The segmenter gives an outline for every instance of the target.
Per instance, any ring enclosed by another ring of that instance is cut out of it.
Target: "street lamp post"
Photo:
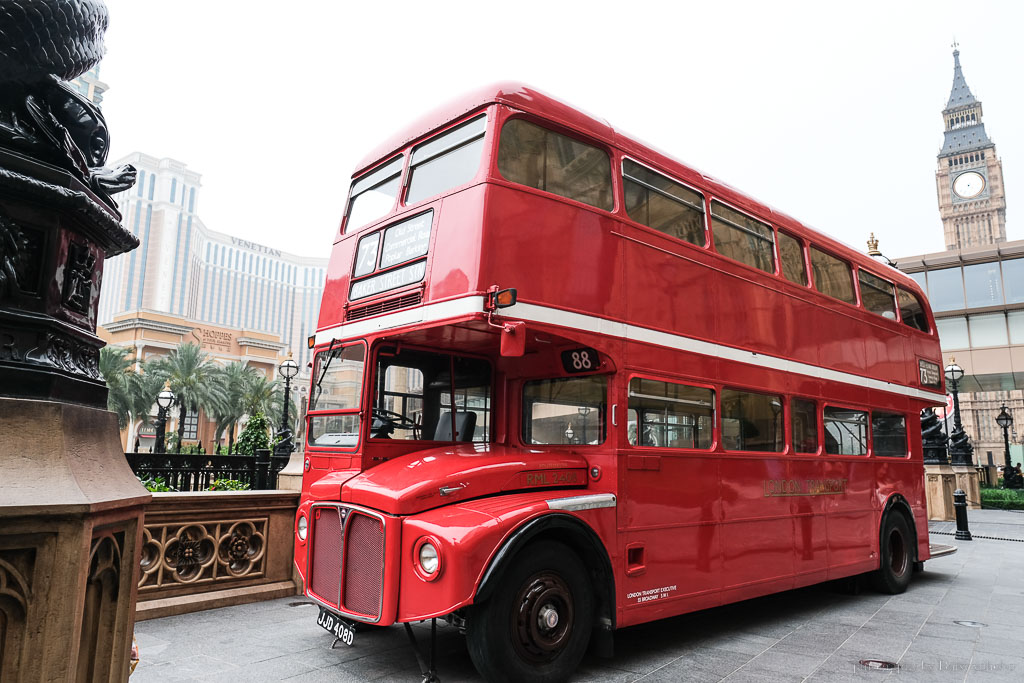
[[[277,444],[274,450],[274,457],[275,461],[272,466],[275,474],[283,469],[291,455],[294,446],[293,439],[293,434],[289,424],[290,390],[290,382],[298,373],[298,364],[289,356],[278,369],[285,382],[284,401],[281,424],[277,434]]]
[[[158,394],[156,400],[158,407],[158,411],[154,449],[155,453],[165,453],[165,438],[167,411],[176,399],[174,394],[167,384]]]
[[[581,417],[582,441],[583,445],[589,443],[587,439],[587,427],[586,423],[587,417],[591,411],[590,406],[582,406],[577,408],[578,413]]]
[[[951,357],[950,364],[945,369],[945,377],[950,386],[953,398],[954,420],[954,427],[950,437],[950,444],[949,449],[951,464],[958,466],[973,466],[972,456],[973,448],[969,442],[969,438],[964,431],[961,420],[958,393],[958,384],[964,375],[963,369],[955,363],[955,358]]]
[[[1004,488],[1011,489],[1017,489],[1024,488],[1024,481],[1020,475],[1015,470],[1012,465],[1009,443],[1009,429],[1013,422],[1012,416],[1009,412],[1007,406],[1003,405],[999,414],[995,419],[999,427],[1003,430],[1004,436],[1005,460],[1003,476],[1004,482]]]

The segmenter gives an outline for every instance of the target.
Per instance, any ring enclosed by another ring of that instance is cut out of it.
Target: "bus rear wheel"
[[[500,589],[487,602],[474,606],[467,615],[466,638],[470,656],[477,669],[487,681],[533,681],[552,683],[565,680],[575,671],[585,652],[593,626],[594,598],[586,569],[575,553],[563,544],[542,540],[524,549],[506,572]]]
[[[880,592],[891,594],[903,593],[909,585],[913,571],[914,559],[914,541],[910,532],[910,527],[904,515],[897,512],[890,512],[885,518],[880,539],[880,568],[870,575],[872,586]]]

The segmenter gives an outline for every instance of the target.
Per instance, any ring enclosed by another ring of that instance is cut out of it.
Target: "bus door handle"
[[[612,406],[611,415],[611,420],[612,426],[617,426],[616,413],[617,404],[613,404]]]

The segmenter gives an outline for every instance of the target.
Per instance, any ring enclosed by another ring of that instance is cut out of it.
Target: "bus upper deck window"
[[[861,297],[866,309],[872,312],[892,320],[896,319],[893,284],[865,271],[860,269],[859,276],[861,288]]]
[[[353,182],[350,192],[345,233],[351,232],[386,214],[394,207],[400,185],[400,179],[403,163],[403,157],[399,156],[376,170]]]
[[[778,247],[782,274],[787,280],[804,286],[808,285],[807,271],[805,265],[803,248],[800,241],[779,230],[778,237]]]
[[[625,209],[630,218],[666,234],[703,247],[706,242],[704,220],[704,199],[703,195],[625,158],[622,167],[625,195]]]
[[[846,262],[822,251],[812,246],[810,250],[815,289],[826,295],[851,304],[856,303],[852,280],[852,273],[850,265]]]
[[[479,169],[486,128],[486,116],[479,116],[448,131],[414,148],[410,162],[409,187],[405,200],[405,204],[413,204],[470,181]]]
[[[552,193],[610,211],[613,207],[613,196],[609,155],[600,149],[546,129],[522,119],[510,119],[504,125],[501,132],[498,168],[503,177],[510,181]]]
[[[722,255],[769,273],[775,273],[774,255],[774,233],[771,227],[726,206],[716,201],[711,201],[712,229],[715,248]]]
[[[903,323],[916,329],[926,332],[930,331],[923,305],[916,295],[906,290],[901,287],[897,287],[900,311],[900,315]]]

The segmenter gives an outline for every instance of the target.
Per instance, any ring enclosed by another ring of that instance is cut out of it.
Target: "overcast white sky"
[[[1002,159],[1007,190],[1008,239],[1024,239],[1024,96],[1024,2],[792,2],[640,2],[403,2],[236,2],[200,0],[107,0],[111,19],[101,77],[110,87],[102,105],[112,134],[112,160],[134,151],[178,159],[203,176],[198,213],[209,228],[303,255],[327,255],[355,165],[372,148],[424,111],[488,82],[512,79],[537,87],[861,250],[873,230],[890,258],[944,249],[933,178],[943,129],[941,117],[952,83],[951,41],[957,37],[966,81],[983,103],[986,128]]]

